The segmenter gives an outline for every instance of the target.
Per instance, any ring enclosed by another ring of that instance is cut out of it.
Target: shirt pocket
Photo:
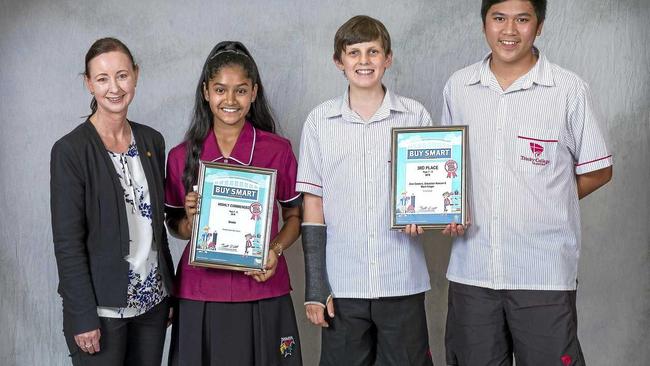
[[[557,152],[559,140],[558,134],[551,131],[543,131],[531,129],[520,128],[516,140],[516,160],[515,164],[517,172],[531,174],[547,173],[555,163],[557,156]]]

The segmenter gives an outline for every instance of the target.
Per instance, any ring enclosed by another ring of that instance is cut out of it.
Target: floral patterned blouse
[[[102,317],[117,318],[125,318],[138,316],[146,312],[162,301],[167,295],[158,268],[157,252],[152,249],[153,234],[151,205],[147,181],[140,160],[136,144],[132,133],[131,141],[128,151],[124,153],[115,153],[107,150],[117,172],[123,189],[126,207],[130,241],[129,255],[125,258],[129,263],[129,281],[127,296],[127,306],[122,308],[110,307],[98,307],[98,315]]]

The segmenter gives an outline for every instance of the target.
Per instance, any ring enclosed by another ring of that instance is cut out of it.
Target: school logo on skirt
[[[290,336],[286,337],[282,337],[281,340],[280,347],[280,351],[281,355],[285,358],[291,356],[295,349],[296,345],[295,341],[293,336]]]

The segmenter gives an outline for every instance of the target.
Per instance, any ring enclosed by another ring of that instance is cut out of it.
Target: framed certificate
[[[267,259],[275,192],[276,170],[231,165],[200,161],[198,178],[198,192],[201,197],[198,208],[198,212],[193,224],[190,246],[189,265],[246,271],[263,270]]]
[[[466,224],[466,178],[465,170],[466,162],[467,126],[442,127],[392,128],[392,140],[391,220],[391,229],[400,229],[409,224],[415,224],[424,228],[444,228],[448,223]]]

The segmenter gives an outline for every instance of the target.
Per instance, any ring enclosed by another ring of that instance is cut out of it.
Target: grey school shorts
[[[513,355],[517,366],[584,366],[585,362],[577,336],[576,291],[502,290],[496,290],[450,282],[448,298],[448,314],[445,340],[447,364],[455,366],[512,366]]]

